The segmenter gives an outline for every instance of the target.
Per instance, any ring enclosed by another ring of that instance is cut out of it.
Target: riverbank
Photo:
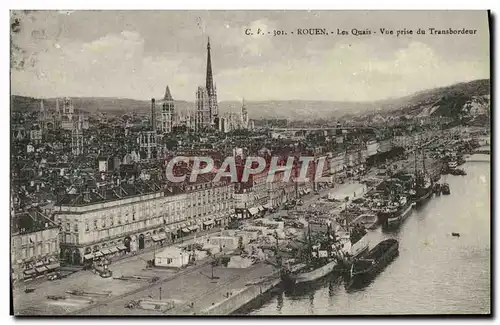
[[[483,162],[466,162],[462,167],[467,172],[466,176],[443,176],[443,180],[450,184],[451,194],[436,196],[417,209],[413,209],[410,215],[398,229],[390,230],[377,229],[368,233],[371,244],[391,237],[400,241],[400,255],[372,281],[364,288],[353,291],[347,291],[341,279],[331,278],[313,288],[297,293],[278,292],[245,313],[253,316],[306,315],[399,315],[418,314],[422,315],[443,314],[487,314],[491,312],[491,249],[490,226],[491,222],[490,207],[490,164]],[[450,232],[458,232],[462,236],[458,238],[452,236]],[[387,301],[386,297],[392,297],[391,304]],[[472,155],[473,159],[481,155]]]

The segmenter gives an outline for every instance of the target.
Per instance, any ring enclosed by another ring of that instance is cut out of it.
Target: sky
[[[20,31],[11,34],[12,42],[22,49],[22,53],[12,52],[16,58],[23,57],[27,63],[22,69],[11,69],[11,94],[42,98],[61,97],[115,97],[147,100],[153,97],[161,98],[168,84],[175,100],[194,101],[196,88],[205,83],[207,38],[210,37],[213,74],[219,100],[303,100],[370,101],[404,96],[423,90],[477,79],[490,78],[488,17],[486,11],[210,11],[40,11],[25,13],[12,10],[11,19],[20,18]],[[476,29],[476,35],[429,35],[429,27],[440,29]],[[426,35],[380,35],[380,29],[425,29]],[[330,35],[297,35],[297,28],[326,28]],[[350,31],[354,28],[359,30],[370,29],[373,35],[335,35],[338,29]],[[273,30],[286,31],[287,35],[273,36]],[[245,35],[248,28],[254,35]],[[265,34],[257,35],[258,28]]]

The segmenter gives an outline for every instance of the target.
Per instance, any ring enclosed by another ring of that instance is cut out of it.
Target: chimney
[[[156,119],[155,104],[155,100],[153,97],[151,100],[151,121],[152,131],[156,131]]]

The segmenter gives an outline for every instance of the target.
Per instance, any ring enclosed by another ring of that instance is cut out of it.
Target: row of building
[[[316,155],[314,163],[309,164],[307,174],[308,182],[298,183],[294,181],[300,167],[294,167],[289,182],[284,182],[285,171],[278,171],[272,181],[268,182],[268,168],[258,175],[252,175],[248,181],[234,183],[229,180],[213,181],[214,174],[201,174],[196,183],[168,184],[142,175],[131,182],[124,178],[99,182],[94,186],[75,186],[62,197],[45,213],[53,215],[53,223],[45,223],[41,230],[28,231],[22,229],[12,232],[12,265],[17,278],[28,277],[37,272],[36,265],[49,265],[58,260],[66,264],[80,265],[97,257],[121,255],[145,249],[154,245],[170,243],[195,232],[228,225],[232,219],[248,218],[268,209],[279,207],[286,202],[335,183],[346,176],[363,170],[372,157],[393,148],[394,140],[379,141],[372,140],[359,150],[333,153],[329,152]],[[100,162],[98,168],[101,173],[109,173],[110,166]],[[313,182],[316,174],[328,179],[320,183]],[[263,155],[270,162],[271,151],[263,151]],[[235,154],[242,154],[242,150],[235,150]]]

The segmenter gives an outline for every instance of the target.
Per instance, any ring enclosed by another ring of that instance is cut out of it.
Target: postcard
[[[11,313],[16,316],[159,316],[424,315],[491,315],[491,152],[490,11],[344,11],[322,10],[295,11],[41,10],[15,10],[10,12],[11,57],[10,158],[10,225]]]

